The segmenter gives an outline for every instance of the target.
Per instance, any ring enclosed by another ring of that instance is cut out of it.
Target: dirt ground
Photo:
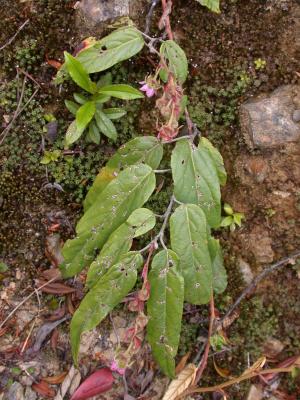
[[[61,148],[68,117],[63,101],[73,89],[66,84],[61,92],[51,84],[55,71],[49,60],[62,61],[63,50],[72,51],[82,38],[81,27],[76,24],[74,0],[1,0],[0,47],[9,40],[25,20],[29,21],[12,43],[0,51],[0,111],[2,130],[17,107],[17,97],[25,75],[16,72],[16,66],[30,74],[26,84],[25,96],[28,100],[35,89],[40,88],[25,113],[17,121],[0,147],[0,320],[4,321],[9,314],[26,296],[33,294],[0,329],[0,399],[12,400],[55,398],[66,373],[72,366],[68,333],[69,319],[84,293],[84,274],[64,282],[50,292],[35,293],[33,289],[52,277],[52,268],[59,264],[61,244],[74,233],[74,226],[81,213],[81,202],[95,175],[115,149],[111,142],[103,143],[99,146],[81,143],[75,147],[72,164],[64,163],[46,168],[40,164],[43,146],[42,137],[46,123],[44,114],[54,113],[59,123],[55,145],[46,140],[46,148]],[[300,249],[300,142],[263,150],[250,148],[239,123],[239,105],[262,93],[269,93],[284,84],[299,84],[300,70],[299,26],[300,4],[295,0],[223,0],[221,15],[215,15],[207,11],[193,0],[174,1],[174,8],[171,20],[176,39],[188,54],[190,74],[186,90],[190,97],[189,112],[203,134],[215,143],[223,155],[229,179],[223,193],[223,200],[245,216],[241,227],[232,232],[225,228],[215,233],[222,242],[229,283],[226,293],[216,298],[216,308],[222,316],[254,277],[270,264]],[[300,352],[300,301],[299,290],[300,264],[294,263],[271,275],[241,304],[225,332],[228,340],[222,351],[215,351],[214,361],[210,358],[201,386],[213,385],[224,380],[213,363],[235,377],[265,353],[271,367]],[[92,371],[107,363],[117,342],[114,328],[121,338],[132,319],[125,307],[118,307],[100,327],[84,337],[81,349],[82,357],[73,385]],[[149,348],[145,344],[128,374],[127,382],[130,395],[140,399],[161,399],[168,382],[155,367]],[[178,360],[190,350],[192,360],[207,334],[207,308],[186,305]],[[120,125],[120,143],[140,134],[155,132],[155,122],[146,104],[128,106],[130,121]],[[300,400],[300,377],[284,376],[265,389],[265,398]],[[143,78],[151,69],[151,62],[147,63],[144,53],[133,64],[127,63],[112,72],[117,80],[128,79],[134,83]],[[227,392],[228,398],[246,400],[251,384],[259,384],[256,380],[232,386]],[[95,399],[124,399],[123,383],[120,378],[112,391]],[[166,181],[156,207],[161,206],[169,189]],[[152,32],[156,32],[160,9],[154,12]],[[143,29],[146,9],[136,22]],[[48,384],[46,392],[39,388],[43,378]],[[216,394],[193,399],[219,399]],[[259,59],[265,61],[264,66],[258,69],[255,63]]]

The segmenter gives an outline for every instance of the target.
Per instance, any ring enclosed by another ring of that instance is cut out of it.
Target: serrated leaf
[[[101,139],[100,133],[96,124],[93,120],[89,125],[88,135],[88,139],[92,142],[96,144],[99,144],[100,142],[100,137]]]
[[[110,34],[99,41],[92,47],[86,50],[81,51],[77,56],[78,60],[82,63],[88,73],[100,72],[110,68],[114,65],[132,57],[142,49],[144,45],[144,41],[142,35],[133,27],[125,27],[114,31]]]
[[[152,211],[145,208],[141,208],[134,211],[129,217],[126,222],[116,229],[110,236],[95,261],[90,266],[87,276],[86,284],[90,289],[106,271],[119,260],[121,256],[127,253],[131,248],[133,239],[151,230],[155,225],[156,219]]]
[[[96,91],[96,87],[95,83],[92,82],[88,74],[79,60],[74,57],[70,54],[66,52],[64,52],[65,59],[65,63],[68,71],[71,77],[78,86],[90,93],[94,93]]]
[[[198,205],[191,204],[182,205],[176,209],[170,220],[170,226],[171,248],[175,251],[179,258],[181,272],[184,278],[185,288],[184,296],[186,301],[193,304],[204,304],[208,302],[211,296],[213,276],[211,259],[208,247],[208,239],[206,218],[204,213]]]
[[[220,183],[223,187],[226,183],[227,179],[227,174],[225,169],[224,164],[223,158],[219,151],[217,150],[207,138],[203,137],[201,137],[198,147],[202,147],[207,149],[209,153],[215,164],[217,171]]]
[[[78,223],[76,229],[77,234],[76,238],[67,241],[64,246],[62,252],[65,262],[60,266],[64,277],[69,277],[73,276],[82,270],[85,266],[89,266],[94,259],[96,251],[101,249],[113,231],[126,221],[133,211],[141,207],[149,198],[155,188],[155,175],[153,171],[148,165],[139,164],[128,167],[120,173],[116,179],[110,182],[97,198],[97,201],[90,206]]]
[[[69,126],[67,130],[65,140],[66,146],[68,146],[73,143],[79,139],[83,132],[83,131],[78,129],[77,126],[76,120],[74,120]]]
[[[76,102],[80,104],[85,104],[88,100],[89,99],[82,94],[80,93],[73,93],[73,96]]]
[[[95,114],[95,118],[98,128],[102,134],[103,133],[106,136],[114,141],[116,141],[117,137],[117,133],[116,129],[114,125],[111,121],[101,110],[97,109]]]
[[[159,167],[163,154],[163,147],[157,138],[148,136],[143,137],[138,137],[122,145],[114,155],[110,159],[105,167],[101,169],[88,193],[84,202],[84,209],[87,210],[96,200],[98,196],[110,181],[116,178],[120,170],[137,163],[144,163],[155,169]]]
[[[76,113],[80,106],[74,102],[69,100],[65,100],[65,104],[67,109],[74,115],[76,115]]]
[[[76,115],[76,119],[77,129],[82,132],[83,132],[94,116],[96,111],[96,107],[94,102],[92,101],[88,101],[77,110]]]
[[[181,48],[175,41],[171,40],[167,40],[162,43],[160,50],[160,52],[164,59],[167,61],[169,70],[173,74],[180,84],[184,83],[187,77],[188,73],[188,62],[185,53]],[[162,78],[166,77],[163,74]]]
[[[107,115],[109,119],[113,120],[118,119],[126,115],[127,111],[120,108],[106,108],[108,109],[103,109],[103,112]]]
[[[150,297],[147,304],[147,308],[149,320],[147,327],[147,334],[154,358],[164,373],[170,377],[174,377],[175,373],[175,357],[177,353],[180,335],[183,305],[184,291],[184,281],[178,266],[179,261],[177,256],[172,250],[163,250],[156,255],[153,259],[150,274],[149,272],[150,292]]]
[[[198,148],[188,140],[185,139],[178,141],[172,153],[171,162],[172,172],[174,183],[174,192],[177,200],[183,203],[198,204],[204,212],[210,226],[214,228],[220,226],[221,214],[221,197],[219,179],[214,162],[206,149]]]
[[[216,13],[220,13],[220,0],[195,0],[197,1],[202,5],[206,7],[212,11]]]
[[[164,395],[163,400],[174,400],[179,399],[182,394],[194,383],[196,377],[197,371],[197,367],[193,364],[188,364],[170,384],[165,394]]]
[[[99,89],[98,88],[98,93],[113,97],[124,100],[130,100],[142,98],[144,97],[142,93],[138,90],[129,85],[125,84],[114,84],[110,85],[104,86]]]
[[[227,286],[227,274],[223,263],[223,259],[222,250],[219,241],[209,235],[208,246],[212,263],[213,279],[213,288],[215,293],[219,294],[224,292]]]
[[[135,284],[137,277],[137,269],[144,263],[141,254],[132,252],[127,254],[116,264],[106,272],[92,289],[87,294],[82,301],[79,307],[76,311],[72,319],[70,328],[72,351],[74,362],[77,364],[80,340],[81,334],[96,327],[121,300],[128,294]]]

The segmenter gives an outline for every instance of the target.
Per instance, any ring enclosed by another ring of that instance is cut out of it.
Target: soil
[[[208,136],[219,148],[224,158],[229,180],[223,191],[223,200],[245,216],[241,227],[232,232],[227,229],[216,232],[223,246],[229,284],[225,294],[216,298],[216,309],[223,315],[247,285],[244,265],[251,277],[262,271],[267,265],[300,249],[299,215],[300,211],[300,143],[291,144],[275,149],[254,150],[248,147],[238,121],[238,108],[241,103],[261,93],[269,93],[283,84],[299,84],[299,2],[295,0],[239,0],[223,1],[221,15],[212,14],[193,0],[174,1],[174,9],[171,20],[176,39],[186,52],[189,60],[190,74],[186,91],[191,93],[190,109],[203,135]],[[2,320],[37,285],[49,278],[49,269],[58,261],[61,242],[72,236],[75,224],[81,212],[81,202],[96,173],[115,149],[111,143],[105,142],[99,146],[80,144],[74,157],[76,163],[72,171],[55,166],[46,170],[40,163],[44,113],[52,113],[61,121],[57,141],[62,141],[68,115],[64,110],[63,100],[73,88],[65,84],[62,93],[50,83],[56,71],[46,60],[62,61],[64,49],[72,52],[82,38],[71,0],[0,0],[1,13],[0,30],[0,48],[28,17],[29,22],[12,43],[0,52],[0,85],[4,95],[0,97],[0,113],[3,130],[6,115],[12,116],[17,105],[13,95],[11,104],[3,101],[12,91],[11,82],[16,80],[16,67],[20,61],[16,56],[22,48],[33,48],[27,53],[29,62],[23,66],[41,87],[24,121],[18,120],[0,149],[0,261],[8,265],[8,271],[0,273],[1,298],[0,313]],[[64,321],[49,334],[37,353],[28,352],[37,341],[39,328],[49,321],[59,320],[76,306],[83,294],[84,275],[64,283],[77,291],[66,295],[44,294],[33,297],[21,307],[0,331],[0,399],[6,399],[12,384],[17,381],[31,394],[24,398],[40,399],[45,398],[30,389],[33,383],[69,370],[72,364],[68,332],[69,321]],[[215,364],[230,370],[230,375],[238,375],[263,354],[266,342],[272,338],[280,342],[282,349],[270,362],[271,366],[299,352],[300,341],[299,264],[295,264],[269,276],[240,306],[235,319],[225,331],[228,341],[224,349],[215,356]],[[128,376],[129,393],[137,398],[146,386],[144,399],[161,399],[168,381],[155,369],[149,349],[145,344]],[[109,360],[116,342],[111,323],[108,319],[100,328],[83,337],[82,358],[79,368],[82,378]],[[188,351],[196,353],[207,334],[207,307],[193,307],[186,305],[179,358]],[[120,142],[139,134],[155,132],[155,119],[150,119],[149,103],[129,110],[133,122],[126,128]],[[136,82],[152,70],[143,53],[134,65],[127,63],[113,73],[121,80],[125,76]],[[286,377],[279,382],[277,398],[300,399],[300,379]],[[114,327],[121,336],[130,324],[132,318],[122,306],[113,312]],[[225,379],[218,376],[211,360],[200,385],[212,385]],[[246,399],[250,384],[246,382],[227,390],[228,398]],[[96,399],[123,399],[123,384],[120,378],[113,391]],[[61,174],[67,174],[68,179],[60,180],[64,192],[45,185],[56,182]],[[152,32],[157,32],[156,23],[161,13],[158,7],[153,16]],[[257,59],[266,61],[262,69],[254,68]],[[61,380],[49,387],[56,393],[59,389]],[[144,21],[141,16],[136,21],[143,30]],[[48,243],[54,236],[55,250]],[[34,109],[40,109],[36,123]],[[34,83],[29,79],[30,90],[34,90]]]

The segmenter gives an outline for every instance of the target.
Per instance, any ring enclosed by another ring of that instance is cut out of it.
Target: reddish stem
[[[163,15],[162,17],[164,21],[165,25],[165,29],[168,36],[169,40],[173,40],[173,33],[171,27],[169,15],[171,11],[172,7],[172,0],[162,0]]]
[[[209,326],[208,337],[203,357],[198,366],[196,377],[194,384],[197,384],[201,378],[202,375],[206,367],[209,353],[210,345],[210,339],[212,335],[214,322],[215,317],[214,302],[214,298],[212,293],[210,301],[210,319]]]

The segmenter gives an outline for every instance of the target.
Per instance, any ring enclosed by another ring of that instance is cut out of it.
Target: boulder
[[[300,138],[300,123],[298,119],[300,92],[300,85],[283,85],[269,95],[261,95],[241,105],[240,110],[240,125],[247,144],[252,148],[266,149],[270,149],[285,145],[292,142],[297,142]]]

